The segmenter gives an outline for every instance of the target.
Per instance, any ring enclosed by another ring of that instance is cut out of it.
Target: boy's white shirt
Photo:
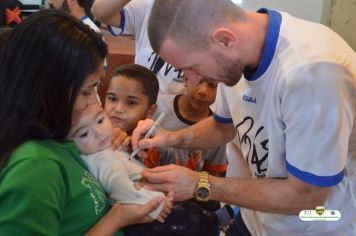
[[[81,157],[91,174],[98,179],[107,193],[109,193],[110,197],[119,203],[126,204],[138,204],[143,205],[145,204],[154,198],[164,196],[162,192],[148,190],[144,188],[137,190],[134,185],[134,181],[142,180],[141,174],[144,169],[143,165],[133,158],[129,160],[129,154],[126,152],[115,150],[109,148],[93,154],[85,155],[81,155]],[[148,215],[155,220],[162,210],[164,205],[164,200],[156,209]]]
[[[182,72],[176,71],[173,66],[160,60],[158,56],[151,47],[148,37],[147,29],[148,21],[151,10],[154,0],[132,0],[126,5],[121,12],[121,19],[122,17],[120,28],[109,26],[109,30],[113,35],[130,34],[135,35],[135,63],[146,67],[155,73],[158,79],[160,87],[159,94],[181,94],[186,90],[183,84],[183,76]],[[159,70],[155,72],[155,68],[159,68]]]

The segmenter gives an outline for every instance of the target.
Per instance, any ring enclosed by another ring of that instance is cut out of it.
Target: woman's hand
[[[147,215],[158,207],[165,197],[159,197],[154,199],[144,205],[130,204],[114,204],[109,212],[93,227],[84,235],[89,236],[107,236],[115,234],[119,230],[124,227],[132,224],[147,223],[151,222],[154,220]]]
[[[149,223],[154,221],[155,220],[148,216],[148,214],[154,210],[159,206],[161,202],[166,200],[166,197],[160,197],[152,200],[146,204],[145,205],[129,204],[114,204],[112,210],[114,211],[117,218],[119,220],[122,222],[121,227],[124,227],[128,225],[134,224],[145,223]]]
[[[171,212],[173,205],[173,192],[169,192],[166,196],[164,200],[165,202],[162,210],[158,216],[156,220],[160,222],[160,223],[164,223],[164,222],[167,217]]]
[[[116,149],[124,151],[128,151],[128,149],[130,145],[130,138],[126,132],[119,128],[114,128],[113,137],[112,139],[113,143],[113,148]]]

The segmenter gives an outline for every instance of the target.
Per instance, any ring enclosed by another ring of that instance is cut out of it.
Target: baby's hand
[[[173,206],[173,192],[169,192],[165,198],[164,201],[164,205],[162,210],[158,216],[157,219],[160,223],[164,223],[165,219],[171,212],[171,210]]]
[[[122,151],[127,151],[130,145],[130,138],[125,131],[124,131],[119,128],[114,128],[113,137],[113,148]]]

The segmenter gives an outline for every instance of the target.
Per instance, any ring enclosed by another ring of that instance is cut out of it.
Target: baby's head
[[[91,154],[107,148],[111,146],[111,140],[113,129],[113,127],[110,121],[102,107],[97,103],[92,105],[91,105],[84,111],[80,115],[78,119],[75,124],[73,124],[71,129],[67,137],[68,139],[73,140],[76,144],[81,154]]]
[[[105,103],[105,110],[114,126],[122,129],[128,133],[131,133],[137,125],[138,121],[151,117],[155,111],[157,107],[156,103],[159,90],[159,86],[157,78],[150,70],[142,66],[135,64],[130,64],[121,66],[115,69],[112,75],[111,81],[107,93]]]

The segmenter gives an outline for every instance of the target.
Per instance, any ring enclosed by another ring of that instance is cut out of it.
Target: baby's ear
[[[153,114],[156,112],[157,108],[157,104],[154,104],[150,105],[150,106],[147,113],[147,118],[152,118]]]

